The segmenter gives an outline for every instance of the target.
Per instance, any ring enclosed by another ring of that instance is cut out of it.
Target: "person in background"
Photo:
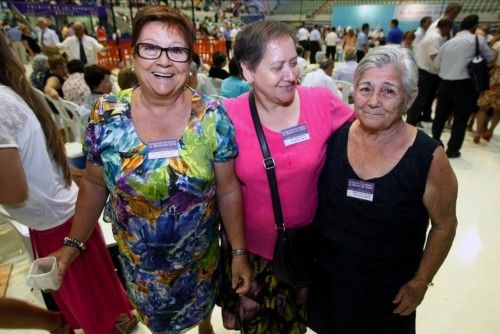
[[[86,105],[91,93],[90,87],[86,84],[84,77],[85,65],[78,59],[73,59],[68,62],[67,66],[69,75],[62,85],[62,91],[65,99],[74,103],[78,105]]]
[[[29,62],[25,47],[22,41],[22,37],[23,33],[17,26],[13,26],[9,27],[5,30],[5,35],[9,41],[9,45],[13,50],[20,61],[24,64],[30,63]]]
[[[345,59],[346,63],[342,65],[336,70],[334,71],[333,76],[332,76],[334,80],[340,80],[352,83],[353,81],[353,77],[355,70],[357,66],[356,57],[356,53],[354,49],[350,49],[346,52],[345,57]]]
[[[127,66],[120,69],[120,70],[117,76],[117,81],[119,86],[121,90],[132,88],[138,85],[137,77],[132,67]]]
[[[22,33],[22,42],[29,56],[29,59],[33,59],[35,55],[39,54],[41,53],[41,49],[36,40],[36,38],[33,38],[32,33],[30,27],[24,24],[20,23],[18,26],[19,29]]]
[[[432,23],[432,17],[429,16],[425,16],[420,20],[420,24],[419,28],[415,31],[415,39],[413,42],[413,47],[416,48],[420,42],[424,37],[428,29]]]
[[[449,116],[453,114],[453,124],[451,130],[451,134],[446,152],[449,158],[457,158],[461,155],[460,151],[465,135],[468,120],[476,105],[478,96],[470,80],[467,66],[474,57],[476,50],[476,37],[474,34],[479,22],[479,17],[475,14],[465,17],[462,21],[460,27],[460,32],[454,37],[446,42],[440,47],[438,55],[434,60],[434,64],[439,70],[439,76],[441,80],[439,86],[435,116],[432,127],[432,134],[434,139],[440,140],[444,126]],[[479,50],[481,55],[488,62],[495,60],[495,53],[488,46],[483,37],[478,37]]]
[[[49,57],[53,55],[59,55],[59,50],[60,40],[56,32],[48,27],[48,23],[46,18],[40,17],[38,20],[38,25],[39,29],[38,36],[38,43],[40,46],[43,53]]]
[[[49,69],[48,57],[43,54],[38,54],[33,58],[32,63],[32,72],[30,75],[30,81],[33,87],[43,92],[46,84],[48,75]]]
[[[224,52],[216,51],[212,56],[212,65],[209,71],[209,72],[208,76],[214,78],[218,78],[222,80],[227,79],[225,78],[229,77],[229,73],[224,69],[224,65],[225,67],[227,63],[227,56]]]
[[[200,69],[204,69],[203,65],[201,64],[201,60],[198,54],[194,53],[192,55],[192,60],[196,63],[197,67],[197,86],[195,89],[201,93],[212,96],[214,95],[218,95],[218,93],[216,89],[207,75],[200,70]]]
[[[304,54],[303,55],[304,58],[309,61],[310,51],[310,42],[309,44],[310,33],[306,26],[304,22],[303,22],[299,28],[297,32],[297,35],[298,43],[303,49]]]
[[[334,61],[329,58],[325,58],[319,62],[319,68],[305,75],[305,76],[302,82],[303,85],[309,87],[318,87],[322,86],[327,88],[340,97],[341,93],[339,92],[335,83],[332,77],[334,66]]]
[[[4,297],[0,297],[0,328],[7,329],[37,329],[49,331],[52,334],[69,334],[70,332],[69,328],[61,313],[50,311],[40,307],[33,305],[21,300]]]
[[[228,98],[233,98],[237,97],[246,92],[248,92],[252,89],[251,85],[247,81],[242,80],[239,66],[234,57],[229,61],[229,70],[230,76],[223,80],[221,87],[221,96]]]
[[[107,49],[95,39],[85,34],[85,27],[81,22],[77,21],[72,26],[74,31],[74,35],[66,38],[60,45],[61,51],[66,53],[68,61],[74,59],[80,59],[86,67],[97,64],[97,53],[101,52]]]
[[[296,49],[296,31],[287,24],[277,21],[260,21],[247,26],[239,33],[234,46],[235,57],[242,70],[243,76],[253,87],[252,93],[267,142],[276,166],[276,175],[285,224],[289,229],[311,224],[317,203],[317,179],[323,162],[326,139],[353,116],[352,110],[331,91],[323,87],[305,87],[298,84],[299,72]],[[236,173],[242,185],[248,257],[255,271],[250,291],[246,295],[239,297],[232,292],[226,263],[221,296],[224,326],[229,329],[238,329],[243,333],[263,334],[272,333],[304,333],[306,329],[306,289],[300,289],[278,281],[273,272],[273,251],[277,236],[269,187],[260,147],[251,117],[249,103],[250,93],[245,93],[234,99],[224,99],[223,102],[235,127],[236,142],[240,150],[236,162]],[[283,134],[290,132],[295,133],[298,128],[306,132],[309,139],[298,140],[294,145],[284,141]],[[229,260],[230,255],[226,252],[222,259]]]
[[[296,47],[297,57],[297,62],[299,67],[300,73],[300,77],[303,77],[305,74],[305,70],[308,64],[309,64],[307,60],[304,57],[304,50],[302,46],[298,44]]]
[[[344,36],[342,48],[343,48],[343,57],[345,58],[346,53],[351,49],[354,49],[356,55],[356,44],[357,38],[355,33],[353,29],[349,27],[349,30],[348,28],[345,36]]]
[[[250,286],[251,270],[244,252],[246,248],[240,187],[234,171],[234,159],[238,152],[234,138],[234,129],[222,105],[215,100],[186,86],[189,75],[188,67],[195,38],[195,32],[191,20],[179,10],[162,5],[141,7],[134,16],[131,41],[134,52],[134,71],[140,84],[136,88],[121,91],[116,95],[105,95],[97,101],[91,113],[84,146],[87,157],[87,165],[81,181],[73,227],[66,236],[85,245],[95,226],[100,213],[105,206],[104,219],[112,224],[129,296],[141,321],[154,333],[179,333],[200,324],[200,334],[214,333],[207,319],[214,306],[219,289],[219,223],[221,218],[230,241],[237,255],[232,262],[231,278],[233,293],[245,294]],[[62,248],[53,254],[58,258],[60,275],[83,255],[75,249]]]
[[[48,61],[49,67],[49,72],[47,75],[47,80],[44,86],[43,92],[49,96],[54,99],[64,98],[64,94],[62,90],[62,86],[68,75],[67,65],[67,61],[63,56],[59,55],[54,55],[49,57]]]
[[[447,5],[442,16],[440,17],[431,24],[428,30],[429,31],[432,29],[437,29],[438,22],[442,19],[445,18],[449,18],[453,23],[460,13],[462,9],[462,5],[459,3],[455,2],[451,2],[447,4]],[[456,34],[453,24],[451,29],[448,38],[451,38]]]
[[[311,30],[309,38],[309,42],[310,54],[309,59],[311,64],[316,64],[317,62],[316,57],[316,53],[321,50],[321,36],[318,25],[314,25],[314,28]]]
[[[419,44],[416,50],[416,61],[418,68],[419,77],[418,86],[418,95],[414,103],[407,112],[406,122],[412,125],[421,127],[422,125],[418,122],[432,122],[432,105],[437,93],[440,81],[438,73],[439,71],[434,65],[434,60],[438,53],[440,48],[446,41],[452,28],[453,23],[450,18],[445,17],[438,22],[437,29],[429,30],[424,38]]]
[[[62,282],[60,289],[51,293],[65,320],[71,329],[82,329],[87,334],[111,334],[115,330],[122,330],[127,333],[136,322],[130,313],[131,309],[124,290],[116,274],[110,257],[99,228],[94,230],[89,237],[86,247],[73,248],[80,245],[65,238],[72,227],[78,188],[73,181],[64,148],[51,112],[24,76],[25,69],[7,46],[4,38],[0,38],[0,130],[0,203],[12,219],[30,228],[30,237],[34,253],[38,257],[46,257],[58,248],[71,249],[82,254],[67,268],[67,273]],[[117,323],[118,319],[123,319],[126,323]]]
[[[403,47],[409,49],[412,53],[413,51],[413,42],[415,39],[415,33],[413,30],[409,30],[404,33],[403,38],[401,45]]]
[[[450,249],[454,238],[457,224],[456,212],[457,180],[441,144],[413,126],[404,122],[402,116],[416,98],[418,74],[416,65],[409,51],[397,45],[386,45],[369,52],[359,64],[354,75],[354,109],[357,117],[355,121],[340,128],[328,141],[326,160],[318,183],[319,203],[314,222],[320,235],[317,242],[316,279],[310,287],[309,312],[310,327],[319,334],[340,333],[386,333],[415,334],[415,310],[421,302]],[[427,236],[429,218],[431,227]]]
[[[399,46],[403,40],[403,31],[398,27],[400,22],[396,19],[392,19],[390,23],[390,29],[387,35],[387,43],[394,44],[398,44]]]
[[[99,65],[86,66],[84,72],[84,80],[87,85],[90,89],[91,94],[88,97],[86,104],[89,108],[92,108],[100,97],[104,94],[108,94],[112,92],[112,84],[110,78],[111,72],[107,69]]]
[[[476,120],[476,131],[473,138],[473,143],[478,144],[482,138],[488,142],[490,141],[496,127],[500,120],[500,30],[497,30],[496,36],[492,39],[492,48],[496,53],[496,60],[490,73],[490,86],[488,90],[480,94],[477,103],[479,108]],[[490,126],[488,126],[488,114],[489,110],[493,112]]]
[[[364,56],[368,51],[369,47],[368,37],[369,29],[369,24],[365,22],[362,26],[362,28],[357,37],[355,45],[356,51],[357,62],[359,63]]]
[[[327,58],[331,58],[335,63],[336,60],[336,56],[337,52],[336,47],[339,40],[335,27],[331,27],[325,37],[326,51],[326,56]]]

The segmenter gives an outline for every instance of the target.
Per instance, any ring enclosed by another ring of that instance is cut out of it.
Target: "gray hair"
[[[40,72],[45,71],[49,69],[48,58],[46,55],[42,54],[39,54],[35,56],[32,61],[32,67],[33,71],[38,71]]]
[[[411,98],[416,94],[418,90],[417,86],[418,82],[418,68],[414,58],[410,51],[406,48],[403,48],[398,45],[391,44],[379,47],[367,53],[359,63],[354,73],[353,82],[355,90],[364,72],[370,69],[393,65],[399,68],[401,75],[401,81],[407,98]]]

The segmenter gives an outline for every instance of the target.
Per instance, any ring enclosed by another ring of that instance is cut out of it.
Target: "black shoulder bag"
[[[479,93],[489,89],[489,82],[490,80],[489,75],[489,71],[487,65],[486,60],[481,56],[479,48],[478,36],[475,36],[476,47],[475,56],[467,66],[468,74],[469,72],[470,79],[476,92]]]
[[[249,95],[250,111],[263,156],[263,163],[265,168],[269,183],[275,221],[275,226],[278,232],[273,258],[273,270],[276,277],[282,282],[300,288],[308,286],[312,282],[313,262],[313,253],[312,248],[315,244],[312,242],[313,234],[313,225],[308,225],[303,227],[292,229],[287,229],[284,224],[280,200],[275,172],[275,164],[268,147],[257,110],[253,91]]]

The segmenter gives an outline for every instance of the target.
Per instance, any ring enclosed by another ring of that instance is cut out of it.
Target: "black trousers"
[[[365,55],[365,52],[361,50],[357,50],[356,53],[357,63],[359,63]]]
[[[309,45],[310,47],[310,63],[312,64],[316,64],[316,60],[315,57],[317,52],[321,50],[320,45],[318,41],[310,41]]]
[[[450,115],[453,115],[453,123],[450,138],[448,142],[447,152],[455,153],[459,151],[462,145],[465,135],[468,120],[472,112],[474,111],[478,96],[468,78],[463,80],[441,80],[439,87],[437,104],[435,117],[432,128],[432,137],[439,141],[446,122]]]
[[[327,46],[326,49],[326,57],[329,58],[330,58],[335,61],[336,59],[336,46]]]
[[[419,121],[424,120],[429,120],[431,117],[432,109],[432,105],[433,101],[436,96],[439,86],[440,80],[439,76],[431,73],[419,68],[418,71],[419,74],[418,89],[419,90],[418,95],[414,103],[407,112],[406,122],[412,125],[416,125]]]

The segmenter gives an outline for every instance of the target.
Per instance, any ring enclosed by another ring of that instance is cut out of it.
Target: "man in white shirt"
[[[308,30],[303,23],[299,29],[298,28],[297,36],[299,45],[303,47],[304,51],[304,58],[307,59],[309,58],[309,53],[310,49],[309,44],[309,40],[310,34]]]
[[[439,21],[437,28],[428,32],[417,48],[415,56],[419,74],[418,89],[418,95],[414,103],[407,112],[406,122],[415,126],[422,121],[427,122],[431,122],[432,104],[438,89],[440,80],[438,74],[438,70],[434,65],[433,61],[437,55],[441,46],[445,43],[452,27],[453,22],[448,18],[444,18]]]
[[[38,19],[38,25],[39,29],[38,36],[38,43],[41,47],[41,51],[48,56],[54,55],[59,53],[59,47],[60,41],[58,36],[54,30],[48,28],[48,23],[46,19],[42,17]]]
[[[476,37],[474,33],[479,23],[479,19],[477,15],[470,15],[463,19],[460,26],[460,32],[453,38],[442,45],[437,56],[434,61],[435,66],[439,68],[439,76],[441,80],[438,91],[438,97],[435,117],[432,128],[432,134],[434,139],[439,140],[446,121],[450,115],[454,115],[453,123],[446,153],[449,158],[456,158],[460,156],[460,149],[464,140],[467,123],[470,115],[475,109],[477,99],[478,95],[471,82],[467,67],[475,55],[476,47]],[[490,49],[482,37],[478,37],[480,55],[488,62],[492,61],[495,57],[494,51]]]
[[[420,42],[424,37],[428,29],[432,23],[432,18],[429,16],[424,16],[420,21],[420,26],[415,32],[415,38],[412,44],[413,48],[416,48]]]
[[[85,30],[83,24],[77,21],[73,25],[74,35],[66,38],[60,45],[62,51],[66,53],[68,57],[68,61],[74,59],[79,59],[83,62],[85,66],[94,65],[97,63],[97,53],[105,50],[105,47],[99,43],[96,39],[85,34]]]
[[[437,29],[437,25],[439,21],[440,20],[445,17],[446,17],[452,20],[452,22],[454,21],[461,11],[462,9],[462,5],[456,2],[452,2],[447,5],[447,6],[442,16],[432,23],[429,28],[428,31],[432,30]],[[452,28],[449,36],[450,38],[454,36],[454,32]]]
[[[341,97],[341,94],[338,90],[336,86],[334,81],[331,76],[334,68],[334,63],[332,59],[326,58],[319,62],[319,68],[314,71],[307,74],[306,75],[302,83],[304,86],[313,87],[322,86],[328,88],[338,96]]]
[[[318,29],[318,25],[315,25],[313,30],[311,31],[309,39],[310,39],[309,44],[310,42],[310,55],[309,60],[311,64],[315,64],[316,63],[316,59],[315,57],[317,52],[321,50],[320,41],[321,43],[321,35]]]
[[[358,63],[356,61],[356,53],[355,49],[349,49],[346,53],[345,57],[346,63],[344,64],[336,70],[335,71],[333,75],[333,79],[335,80],[339,80],[348,82],[353,83],[353,78],[354,72],[357,67]]]
[[[333,59],[335,62],[336,58],[336,46],[339,39],[338,34],[337,36],[335,27],[331,27],[330,29],[331,29],[329,33],[325,36],[326,52],[326,57],[329,58]]]

